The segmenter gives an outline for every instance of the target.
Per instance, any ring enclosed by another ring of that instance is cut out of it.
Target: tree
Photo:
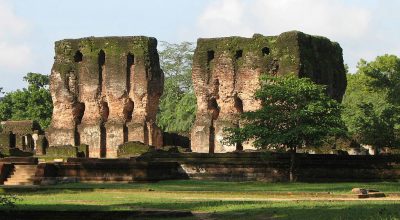
[[[393,104],[400,105],[400,97],[397,92],[400,91],[400,58],[394,55],[384,54],[386,55],[376,57],[375,61],[369,62],[364,61],[366,60],[361,60],[358,67],[360,71],[372,78],[371,82],[371,86],[377,90],[387,90],[387,100]]]
[[[49,78],[47,75],[43,75],[39,73],[34,73],[30,72],[25,76],[23,77],[24,81],[28,82],[29,86],[32,86],[36,88],[47,88],[47,87],[49,84]]]
[[[315,146],[321,146],[324,139],[330,136],[341,135],[345,134],[345,128],[340,116],[341,108],[337,102],[326,95],[326,89],[324,86],[315,84],[309,78],[299,78],[291,73],[286,76],[278,77],[262,77],[262,87],[255,93],[255,98],[262,102],[262,106],[259,110],[244,112],[241,117],[244,122],[242,127],[226,129],[228,135],[225,140],[230,144],[241,143],[247,140],[254,140],[254,145],[259,148],[267,148],[271,147],[288,149],[291,153],[290,174],[290,180],[294,182],[295,161],[296,149],[310,145]]]
[[[347,75],[347,87],[342,103],[343,107],[342,116],[350,135],[355,135],[357,127],[357,118],[363,115],[363,110],[359,107],[366,103],[372,104],[374,111],[380,114],[384,109],[390,105],[385,98],[382,98],[387,96],[387,90],[380,90],[376,91],[371,87],[371,83],[373,79],[361,71],[357,71],[357,73]]]
[[[400,100],[396,93],[400,87],[400,59],[393,55],[385,55],[379,56],[374,60],[370,62],[361,59],[358,65],[358,69],[357,73],[348,75],[348,86],[343,101],[344,110],[343,113],[343,118],[348,128],[350,133],[359,143],[371,145],[377,154],[383,147],[399,147],[399,135],[398,128],[400,124],[398,120],[399,116]]]
[[[28,73],[23,79],[28,82],[28,88],[24,88],[21,90],[17,90],[12,92],[6,93],[0,103],[0,120],[34,120],[38,121],[42,128],[47,128],[51,121],[52,109],[53,108],[51,98],[50,92],[48,88],[49,82],[48,76],[37,73]]]
[[[164,93],[160,100],[159,111],[157,118],[158,125],[165,131],[172,132],[187,133],[190,129],[195,119],[196,105],[196,99],[193,90],[191,75],[191,68],[194,49],[193,43],[185,42],[178,44],[170,44],[166,42],[162,42],[162,49],[159,53],[161,66],[165,74]]]
[[[400,144],[400,140],[400,129],[398,125],[400,121],[400,109],[394,106],[387,106],[379,113],[374,109],[374,105],[371,103],[363,103],[358,107],[362,110],[362,114],[356,117],[356,129],[355,136],[361,143],[371,145],[374,147],[375,155],[384,147],[392,147]]]

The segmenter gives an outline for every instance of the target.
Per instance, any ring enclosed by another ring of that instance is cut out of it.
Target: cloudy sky
[[[4,87],[7,92],[25,86],[22,77],[28,72],[39,72],[49,75],[54,55],[54,41],[66,38],[73,38],[93,36],[147,35],[155,37],[160,40],[176,43],[183,41],[195,41],[200,37],[212,37],[236,35],[249,37],[256,33],[260,33],[264,35],[276,35],[282,32],[292,30],[299,30],[310,34],[327,36],[332,40],[340,43],[344,51],[344,60],[353,72],[360,57],[369,60],[386,53],[400,55],[400,0],[195,0],[60,0],[0,0],[0,87]]]

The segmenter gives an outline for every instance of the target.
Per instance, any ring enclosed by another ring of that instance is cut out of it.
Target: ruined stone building
[[[156,39],[142,36],[135,37],[93,37],[78,39],[68,39],[55,42],[55,60],[51,73],[51,83],[50,88],[54,107],[51,125],[48,131],[49,146],[71,145],[76,146],[82,144],[89,144],[89,157],[116,157],[117,146],[128,141],[137,141],[156,146],[162,146],[162,133],[155,123],[159,100],[163,90],[163,73],[160,68]]]
[[[198,40],[193,62],[192,75],[195,92],[197,99],[197,108],[196,119],[191,132],[191,144],[193,152],[226,152],[253,148],[251,143],[238,144],[237,146],[228,146],[221,143],[223,136],[223,127],[240,126],[238,113],[259,109],[261,103],[254,99],[254,93],[259,87],[259,79],[261,74],[280,75],[290,73],[296,74],[300,77],[308,77],[317,83],[327,85],[328,94],[333,98],[340,101],[345,91],[346,85],[346,77],[341,48],[339,44],[322,37],[312,36],[299,32],[294,31],[280,34],[279,36],[264,36],[257,34],[251,38],[235,37],[202,39]]]
[[[18,148],[19,150],[27,152],[34,152],[38,155],[42,155],[44,147],[47,143],[44,133],[40,126],[37,122],[30,120],[22,120],[20,121],[5,121],[1,122],[2,130],[0,134],[0,147],[2,150]]]

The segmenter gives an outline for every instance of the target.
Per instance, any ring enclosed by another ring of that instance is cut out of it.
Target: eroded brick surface
[[[54,107],[51,125],[48,134],[49,146],[88,144],[90,157],[116,157],[117,146],[128,141],[137,141],[156,146],[162,146],[161,130],[154,124],[160,96],[162,95],[164,77],[159,65],[159,59],[157,51],[157,42],[155,38],[139,36],[140,37],[103,37],[99,38],[93,37],[78,39],[69,39],[57,41],[55,45],[55,60],[51,74],[51,83],[50,88]]]
[[[346,85],[346,77],[341,48],[339,44],[323,37],[309,35],[296,31],[283,33],[278,36],[264,36],[257,34],[251,38],[235,37],[202,39],[198,40],[193,62],[192,75],[197,102],[196,120],[191,132],[191,147],[194,152],[229,152],[238,149],[253,149],[251,142],[245,143],[241,146],[229,146],[222,143],[224,127],[240,126],[239,113],[260,108],[260,102],[254,99],[254,93],[259,87],[259,79],[262,74],[277,75],[283,75],[291,72],[301,77],[308,77],[317,83],[327,85],[328,94],[333,98],[340,101],[345,91]]]

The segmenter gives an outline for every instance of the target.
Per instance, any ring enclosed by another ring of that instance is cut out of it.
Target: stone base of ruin
[[[75,144],[75,132],[74,130],[66,129],[58,129],[52,128],[51,130],[47,131],[47,138],[50,143],[54,146],[69,145],[74,146]]]
[[[127,130],[124,124],[120,123],[112,123],[108,122],[105,124],[106,134],[106,155],[104,155],[108,158],[117,158],[117,156],[118,146],[126,142]]]
[[[155,123],[155,122],[140,123],[134,122],[132,122],[127,124],[128,134],[128,141],[137,141],[150,145],[157,147],[161,147],[163,144],[163,138],[162,131]]]
[[[105,135],[103,134],[102,136],[102,127],[100,124],[94,125],[86,125],[82,124],[78,126],[78,131],[80,135],[80,142],[88,145],[89,147],[89,157],[94,157],[98,158],[101,157],[105,157],[105,145],[103,141],[105,140]],[[103,138],[103,140],[100,139]]]

